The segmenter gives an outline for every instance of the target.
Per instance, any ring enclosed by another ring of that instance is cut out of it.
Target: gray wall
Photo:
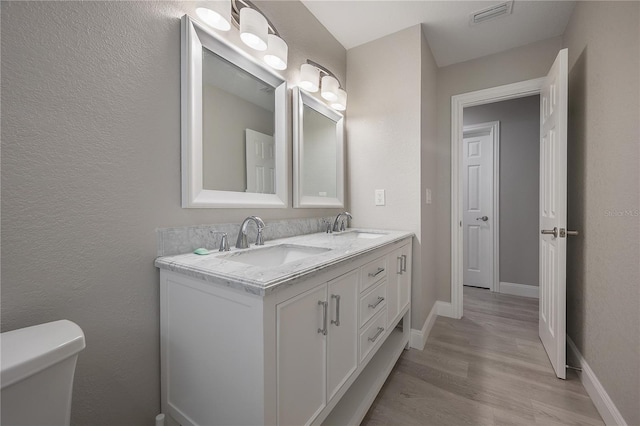
[[[504,282],[538,286],[539,194],[539,95],[478,106],[464,109],[463,118],[464,125],[478,124],[493,121],[500,121],[499,188],[500,205],[499,211],[499,281]]]
[[[266,220],[333,215],[339,210],[316,209],[181,209],[180,202],[180,17],[187,12],[194,16],[195,3],[181,2],[1,2],[2,269],[2,331],[64,318],[77,322],[86,333],[87,345],[78,360],[72,408],[73,425],[149,425],[159,410],[159,274],[153,263],[156,252],[155,227],[237,222],[252,213]],[[291,84],[297,82],[299,66],[309,57],[331,69],[345,83],[346,51],[300,2],[264,2],[259,5],[289,44],[289,68],[285,75]]]
[[[438,300],[451,301],[451,178],[451,96],[459,94],[545,76],[562,46],[561,36],[500,53],[438,69],[438,89],[437,100],[438,116],[437,179],[436,206],[437,235],[436,239],[438,247],[437,256],[437,268]]]
[[[422,280],[423,265],[431,265],[433,258],[426,258],[421,248],[425,240],[422,231],[421,174],[423,168],[432,164],[422,164],[423,135],[422,113],[428,119],[433,117],[433,106],[435,102],[435,64],[422,34],[421,26],[417,25],[349,50],[347,54],[350,104],[347,130],[349,139],[347,172],[350,189],[349,204],[354,217],[354,225],[365,227],[411,230],[415,233],[413,252],[412,327],[420,330],[435,301],[435,287],[432,279]],[[374,189],[386,189],[386,206],[374,206]],[[429,134],[424,136],[425,142],[431,139]],[[429,248],[429,255],[433,256],[433,249]],[[430,232],[436,224],[431,224]]]
[[[420,198],[421,244],[422,248],[421,265],[421,283],[422,287],[420,321],[412,324],[412,328],[421,329],[427,316],[432,309],[437,299],[436,261],[439,248],[436,238],[436,210],[438,201],[435,192],[437,184],[437,77],[438,69],[430,48],[422,32],[421,43],[421,114],[420,118],[421,136]],[[432,204],[426,204],[426,189],[430,189],[432,193]]]
[[[242,98],[211,85],[203,85],[203,175],[204,188],[229,191],[245,192],[247,184],[245,129],[250,129],[268,135],[274,135],[274,113]]]
[[[568,226],[580,230],[580,236],[567,241],[567,331],[629,425],[640,425],[640,270],[638,263],[640,256],[640,80],[640,2],[579,2],[564,34],[563,43],[569,50],[568,209]]]

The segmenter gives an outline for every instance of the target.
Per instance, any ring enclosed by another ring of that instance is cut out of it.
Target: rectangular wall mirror
[[[294,193],[294,208],[323,208],[344,207],[344,119],[342,115],[329,107],[319,100],[298,88],[293,89],[293,111]]]
[[[286,81],[245,53],[185,15],[182,19],[182,136],[182,206],[189,208],[285,208],[288,204],[286,129]]]

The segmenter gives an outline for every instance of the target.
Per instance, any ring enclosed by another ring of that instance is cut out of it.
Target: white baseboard
[[[421,330],[411,329],[410,338],[410,347],[419,350],[423,350],[430,332],[436,320],[438,314],[437,311],[437,306],[439,302],[435,302],[429,314],[426,319],[424,324]]]
[[[534,298],[539,298],[539,287],[537,286],[527,285],[515,283],[505,282],[499,282],[499,293],[520,296]]]
[[[567,341],[569,352],[578,363],[577,367],[582,368],[582,371],[577,373],[584,387],[607,426],[611,426],[615,425],[622,426],[628,426],[621,414],[592,370],[569,336],[567,334]]]
[[[448,302],[441,301],[437,301],[436,303],[437,309],[437,315],[451,318],[455,318],[453,307],[452,303]]]

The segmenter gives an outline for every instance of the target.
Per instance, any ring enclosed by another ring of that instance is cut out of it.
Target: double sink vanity
[[[358,424],[365,415],[410,337],[411,257],[412,232],[344,228],[339,220],[344,213],[330,223],[318,218],[267,223],[252,215],[239,226],[228,224],[158,230],[159,254],[154,264],[160,269],[162,409],[173,425],[255,425]],[[181,145],[182,207],[221,209],[329,208],[342,209],[345,205],[344,117],[316,95],[296,87],[290,90],[283,75],[266,68],[256,55],[238,49],[232,38],[221,34],[185,14],[182,18]],[[214,233],[219,239],[220,252],[210,250]]]
[[[154,264],[160,268],[162,391],[163,411],[182,425],[251,425],[356,424],[361,421],[409,339],[411,278],[411,232],[348,229],[341,232],[323,232],[267,241],[263,245],[200,256],[193,253],[159,257]]]

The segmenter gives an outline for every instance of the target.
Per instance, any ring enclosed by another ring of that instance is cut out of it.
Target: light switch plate
[[[385,190],[383,189],[376,189],[375,192],[375,205],[378,206],[384,206],[385,204]]]
[[[426,191],[426,196],[425,200],[426,204],[431,204],[432,202],[432,194],[431,189],[427,188]]]

